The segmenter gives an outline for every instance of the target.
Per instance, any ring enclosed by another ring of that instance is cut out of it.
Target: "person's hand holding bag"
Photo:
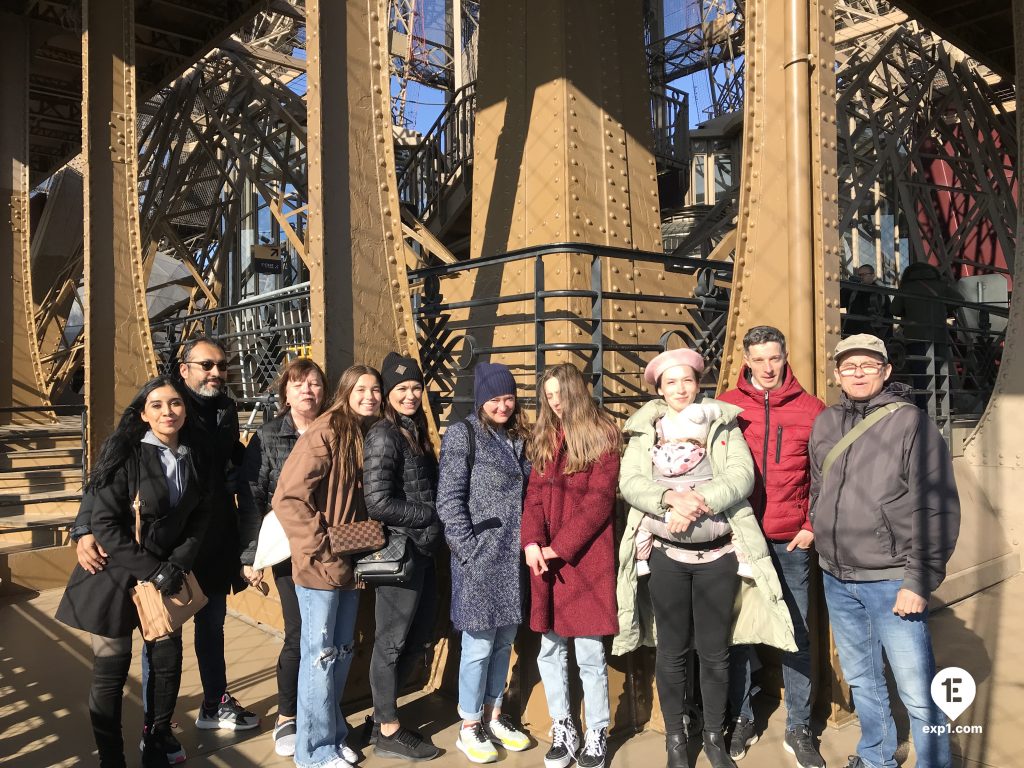
[[[164,562],[148,579],[163,595],[170,596],[178,594],[181,590],[184,583],[185,573],[179,568],[171,562]]]

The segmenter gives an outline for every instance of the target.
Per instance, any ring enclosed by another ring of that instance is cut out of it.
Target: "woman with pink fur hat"
[[[687,767],[687,737],[695,730],[695,713],[687,682],[687,654],[695,645],[700,661],[704,751],[713,768],[735,768],[724,738],[728,687],[730,645],[747,637],[785,649],[795,646],[789,610],[779,611],[781,588],[764,539],[747,498],[755,482],[752,457],[736,421],[740,408],[704,396],[699,390],[705,362],[700,354],[686,348],[659,353],[647,366],[643,377],[659,396],[642,407],[624,424],[629,443],[621,462],[619,488],[630,509],[620,546],[617,588],[620,627],[611,651],[618,656],[642,645],[656,645],[656,682],[666,729],[668,768]],[[744,579],[738,571],[740,559],[747,565]],[[739,613],[733,615],[738,593],[742,595]],[[646,565],[650,577],[639,578]]]

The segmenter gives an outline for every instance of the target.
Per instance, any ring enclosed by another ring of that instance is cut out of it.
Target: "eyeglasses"
[[[882,364],[874,363],[867,363],[863,364],[853,364],[839,368],[839,375],[843,377],[850,377],[855,375],[858,370],[866,376],[873,376],[879,374],[883,368]]]
[[[187,365],[198,365],[205,371],[209,371],[216,367],[219,371],[226,372],[228,369],[228,364],[226,360],[215,361],[209,360],[205,360],[201,361],[183,361]]]

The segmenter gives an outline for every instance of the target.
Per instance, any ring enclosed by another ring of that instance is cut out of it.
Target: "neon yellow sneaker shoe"
[[[471,762],[483,764],[496,761],[498,756],[497,751],[485,732],[482,724],[478,722],[470,727],[461,727],[456,743],[457,748],[464,753]]]
[[[527,750],[531,745],[530,737],[526,733],[519,729],[507,714],[500,714],[497,718],[489,721],[488,726],[491,741],[500,744],[507,750],[517,752]]]

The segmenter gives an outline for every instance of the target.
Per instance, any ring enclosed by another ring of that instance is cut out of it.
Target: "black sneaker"
[[[788,731],[785,736],[783,745],[785,750],[795,756],[798,768],[825,768],[825,762],[815,746],[813,736],[808,726],[804,725],[799,725]]]
[[[168,765],[175,765],[186,761],[186,754],[181,744],[169,730],[158,730],[150,733],[148,727],[144,732],[143,741],[139,744],[142,752],[142,765],[146,768],[163,768]]]
[[[859,756],[853,755],[848,757],[848,762],[845,768],[864,768],[865,765]]]
[[[380,725],[374,721],[371,715],[366,715],[363,730],[363,741],[364,745],[372,746],[376,744],[380,731]]]
[[[566,768],[574,758],[579,745],[579,734],[570,716],[553,722],[552,729],[552,745],[544,757],[545,768]]]
[[[422,761],[431,760],[439,756],[442,752],[431,741],[400,725],[398,730],[390,736],[385,736],[382,732],[378,733],[374,748],[376,756],[404,759],[415,761]]]
[[[259,717],[254,713],[246,710],[229,694],[225,693],[218,705],[211,708],[202,703],[196,722],[197,728],[204,729],[247,730],[255,728],[259,725]]]
[[[733,760],[739,760],[744,757],[749,747],[758,741],[759,737],[753,721],[745,717],[741,717],[736,719],[731,735],[729,752],[730,756]]]
[[[577,768],[604,768],[605,764],[607,748],[607,728],[588,729],[585,734],[582,751],[577,759]]]
[[[185,761],[188,758],[186,752],[171,731],[167,731],[161,738],[166,749],[166,757],[168,765],[176,765]],[[143,725],[143,738],[140,740],[139,747],[140,752],[145,750],[146,739],[150,726]],[[172,722],[172,728],[176,726]]]

